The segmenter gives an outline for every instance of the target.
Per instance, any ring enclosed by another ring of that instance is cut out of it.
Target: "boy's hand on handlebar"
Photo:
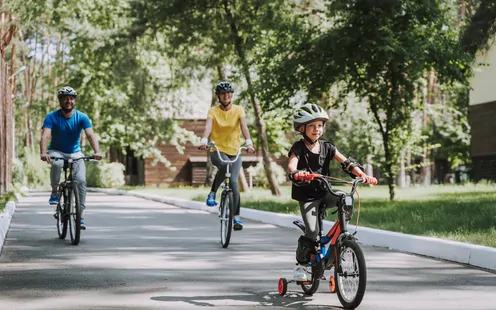
[[[375,177],[369,176],[365,174],[360,174],[362,175],[358,176],[364,180],[364,184],[376,185],[378,184],[378,180]]]
[[[314,176],[309,173],[310,172],[304,171],[294,170],[296,171],[291,172],[290,175],[290,179],[293,181],[300,182],[304,182],[304,181],[308,182],[314,179]]]
[[[255,149],[254,149],[253,145],[247,145],[247,152],[250,153],[255,153]]]

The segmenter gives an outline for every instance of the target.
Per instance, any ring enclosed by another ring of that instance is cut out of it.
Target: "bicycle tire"
[[[66,198],[64,194],[64,189],[63,189],[58,192],[59,199],[59,203],[58,201],[56,209],[57,215],[57,230],[59,239],[65,239],[67,235],[68,222],[68,218],[65,211],[65,204],[67,199]]]
[[[69,200],[68,198],[69,204],[69,222],[71,241],[71,245],[78,245],[80,241],[81,225],[81,213],[79,197],[79,192],[76,183],[73,183],[69,192]],[[74,205],[71,204],[74,202]]]
[[[306,295],[312,296],[318,290],[320,283],[320,277],[318,277],[319,271],[318,273],[318,268],[319,268],[316,264],[312,264],[311,271],[312,269],[312,277],[311,281],[307,281],[311,283],[310,284],[306,284],[302,283],[300,284],[303,291]]]
[[[221,227],[220,231],[221,235],[221,244],[223,248],[227,248],[230,242],[231,235],[232,231],[233,221],[233,193],[229,191],[230,192],[223,192],[221,199],[221,214],[220,221]]]
[[[366,290],[367,274],[365,258],[363,252],[358,244],[353,240],[345,240],[339,250],[339,264],[338,268],[335,268],[335,276],[336,292],[340,302],[345,309],[354,309],[358,307],[362,301]],[[352,276],[356,277],[355,273],[357,272],[356,268],[358,267],[358,282],[359,280],[357,291],[353,298],[348,297],[344,287],[343,282],[348,276],[347,271],[343,271],[343,261],[341,256],[346,249],[351,249],[356,259],[356,265],[354,262],[354,271]]]

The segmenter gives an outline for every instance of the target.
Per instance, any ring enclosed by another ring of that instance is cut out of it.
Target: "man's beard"
[[[65,114],[66,112],[66,114],[71,112],[74,108],[74,107],[67,108],[61,107],[61,109],[62,109]]]

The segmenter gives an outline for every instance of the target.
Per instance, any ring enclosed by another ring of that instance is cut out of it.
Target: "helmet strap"
[[[311,140],[307,135],[303,133],[304,134],[302,134],[305,140],[312,145],[314,145],[318,140],[318,139],[314,141]]]
[[[306,141],[312,145],[314,145],[318,140],[318,139],[314,141],[311,140],[306,134],[306,128],[307,124],[304,125],[304,131],[303,129],[302,135]]]
[[[228,107],[231,103],[231,101],[229,101],[229,103],[225,105],[223,103],[220,99],[219,95],[218,97],[219,101],[222,106],[224,109]]]

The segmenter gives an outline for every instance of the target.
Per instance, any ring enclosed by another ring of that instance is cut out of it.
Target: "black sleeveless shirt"
[[[320,154],[314,154],[305,146],[303,139],[294,143],[288,154],[289,158],[293,152],[298,159],[297,170],[305,170],[311,173],[317,173],[329,176],[329,168],[330,162],[334,157],[337,149],[335,145],[330,142],[319,140],[320,144]],[[318,180],[314,180],[308,185],[299,187],[293,184],[292,187],[292,199],[306,202],[323,198],[326,192],[324,185]]]

